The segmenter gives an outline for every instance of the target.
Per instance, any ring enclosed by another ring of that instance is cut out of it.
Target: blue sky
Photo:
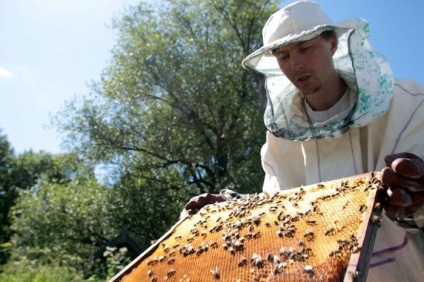
[[[108,27],[115,16],[119,16],[127,6],[137,4],[138,0],[0,0],[0,132],[6,136],[17,154],[30,149],[37,151],[42,150],[53,153],[62,152],[60,146],[61,141],[54,128],[49,127],[50,116],[63,109],[65,101],[72,99],[75,95],[83,95],[90,92],[86,84],[92,80],[99,80],[102,71],[107,65],[111,57],[110,53],[116,39],[115,31]],[[318,0],[335,22],[360,17],[368,20],[371,25],[371,44],[390,61],[395,77],[414,79],[424,84],[424,73],[420,67],[424,65],[424,40],[422,34],[424,27],[423,13],[424,9],[424,1],[420,0]],[[295,1],[284,1],[284,5]]]

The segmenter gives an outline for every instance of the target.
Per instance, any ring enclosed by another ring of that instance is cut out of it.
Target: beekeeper
[[[263,27],[263,46],[244,59],[243,66],[259,79],[264,80],[263,87],[268,102],[263,119],[267,128],[266,142],[261,151],[262,163],[265,173],[263,191],[272,193],[283,189],[346,177],[372,171],[380,171],[380,178],[387,191],[387,200],[384,204],[385,213],[377,236],[367,281],[422,281],[424,273],[424,86],[409,80],[395,80],[389,64],[384,57],[374,50],[368,41],[369,25],[365,20],[357,19],[334,23],[316,2],[300,1],[286,6],[272,15]],[[231,198],[235,192],[226,190],[219,195],[205,194],[192,199],[187,205],[186,209],[196,208],[212,202]]]

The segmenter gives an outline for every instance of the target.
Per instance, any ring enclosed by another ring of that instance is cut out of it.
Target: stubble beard
[[[315,82],[307,85],[295,84],[296,88],[299,89],[299,90],[303,96],[308,96],[312,95],[316,93],[320,90],[321,86],[319,83]]]

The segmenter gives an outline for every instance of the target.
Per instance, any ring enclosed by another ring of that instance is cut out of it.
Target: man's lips
[[[303,84],[307,82],[311,76],[309,75],[300,75],[302,76],[298,76],[296,79],[296,80],[299,84]]]

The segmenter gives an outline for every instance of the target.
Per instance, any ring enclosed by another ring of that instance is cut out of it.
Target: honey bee
[[[329,257],[333,257],[333,256],[341,254],[341,250],[339,248],[338,250],[330,252]]]
[[[272,264],[273,260],[273,255],[269,253],[267,256],[267,261],[271,262]]]
[[[243,222],[241,220],[237,220],[235,224],[233,225],[237,228],[241,228],[243,226]]]
[[[316,220],[306,220],[306,223],[310,225],[315,225],[316,224]]]
[[[208,245],[203,243],[202,241],[202,244],[198,247],[201,248],[203,251],[207,251],[208,249]]]
[[[210,271],[215,279],[220,279],[220,276],[218,271],[218,267],[216,266],[215,270],[213,269],[210,270]]]
[[[247,263],[247,259],[243,257],[238,263],[238,266],[241,267],[246,265]]]
[[[258,232],[254,232],[246,234],[245,236],[250,239],[254,239],[259,237],[260,235],[260,231],[256,231]]]
[[[205,250],[200,246],[199,247],[196,252],[196,256],[197,254],[198,256],[202,254]]]
[[[257,225],[259,225],[260,221],[260,217],[258,216],[256,216],[252,218],[253,223]]]
[[[313,239],[314,235],[314,233],[309,227],[305,232],[304,237],[306,238]]]
[[[147,265],[153,265],[157,263],[158,261],[157,257],[154,257],[154,258],[148,261],[147,260]]]
[[[162,243],[163,249],[166,253],[167,252],[169,251],[169,248],[166,244]]]
[[[218,244],[216,242],[212,241],[211,241],[209,245],[213,248],[218,248]]]
[[[237,249],[245,247],[244,246],[244,239],[243,237],[235,241],[233,245],[237,248]]]
[[[169,278],[173,276],[174,274],[175,276],[176,270],[175,269],[171,269],[171,270],[167,272],[167,278]]]
[[[308,265],[307,264],[304,268],[304,270],[305,272],[313,274],[313,270],[312,266]]]
[[[252,256],[251,260],[250,261],[253,265],[258,267],[262,265],[263,264],[263,260],[260,255],[256,254],[255,252]]]
[[[335,231],[336,230],[332,227],[328,228],[325,232],[325,235],[329,235]]]
[[[280,271],[286,267],[286,263],[281,263],[281,262],[277,264],[274,269],[274,274],[276,275],[280,273]]]
[[[278,206],[271,206],[269,209],[269,211],[273,212],[278,210]]]
[[[380,217],[376,215],[375,214],[372,218],[373,223],[379,223],[380,221]]]
[[[348,245],[349,243],[350,242],[344,239],[338,239],[337,242],[339,245],[344,246]]]

